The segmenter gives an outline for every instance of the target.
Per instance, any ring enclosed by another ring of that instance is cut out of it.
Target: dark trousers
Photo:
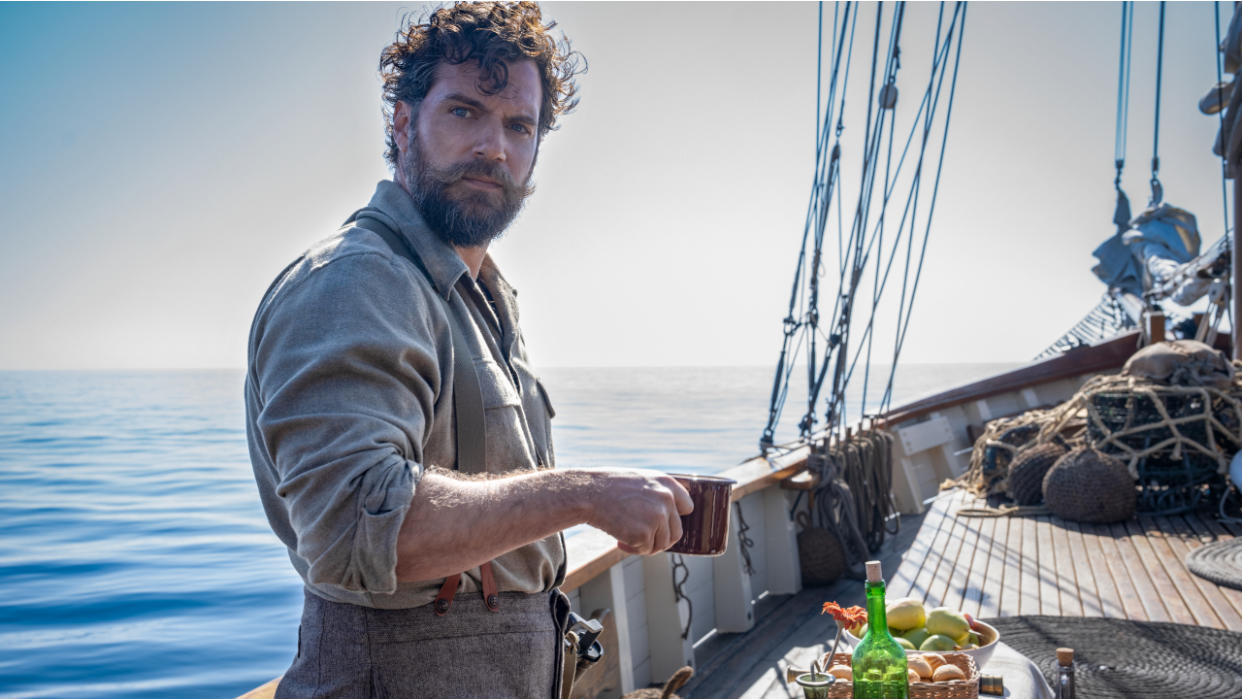
[[[500,593],[499,612],[488,611],[478,592],[457,595],[447,615],[435,616],[431,605],[405,610],[375,609],[329,601],[307,591],[299,634],[298,655],[277,688],[276,698],[393,699],[412,697],[460,698],[481,697],[559,698],[563,657],[563,638],[569,611],[568,599],[558,591],[538,594]]]

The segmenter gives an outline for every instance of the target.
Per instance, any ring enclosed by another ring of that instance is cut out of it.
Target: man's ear
[[[411,120],[413,117],[413,110],[408,103],[402,100],[398,100],[395,106],[393,114],[393,138],[400,152],[407,152],[409,145],[409,128]]]

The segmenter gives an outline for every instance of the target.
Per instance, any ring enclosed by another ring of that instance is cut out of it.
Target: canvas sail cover
[[[1188,262],[1198,256],[1201,243],[1195,216],[1186,210],[1165,203],[1145,211],[1131,223],[1131,228],[1112,236],[1092,253],[1100,261],[1092,270],[1109,288],[1140,297],[1146,289],[1167,279],[1180,264]]]

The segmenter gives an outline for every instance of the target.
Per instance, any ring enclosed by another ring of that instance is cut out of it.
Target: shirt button
[[[486,603],[489,609],[495,610],[498,606],[498,597],[495,593],[487,596]]]
[[[443,614],[447,612],[450,606],[448,600],[444,599],[436,599],[435,602],[435,611],[439,614]]]

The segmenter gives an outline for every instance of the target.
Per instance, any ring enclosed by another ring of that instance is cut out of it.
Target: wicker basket
[[[966,674],[966,679],[937,682],[920,681],[909,684],[909,699],[979,699],[979,672],[973,658],[965,653],[940,653],[946,661],[962,669]],[[853,699],[853,683],[837,682],[830,687],[828,696],[832,699]],[[852,667],[850,653],[835,653],[829,666],[844,665]]]

